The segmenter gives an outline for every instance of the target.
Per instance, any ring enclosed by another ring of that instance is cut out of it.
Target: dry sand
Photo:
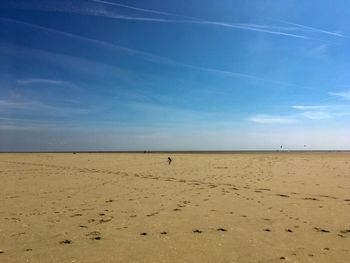
[[[66,154],[0,154],[0,175],[1,183],[0,202],[0,262],[217,262],[350,262],[350,153],[287,153],[231,154]],[[171,165],[167,165],[167,155],[174,159]]]

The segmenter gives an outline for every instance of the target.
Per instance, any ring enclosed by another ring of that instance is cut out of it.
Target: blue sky
[[[350,149],[350,11],[347,1],[215,1],[192,0],[188,1],[51,0],[2,0],[0,7],[0,151],[93,150],[273,150],[283,145],[285,149]]]

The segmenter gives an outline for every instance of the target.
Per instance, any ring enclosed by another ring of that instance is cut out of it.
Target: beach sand
[[[350,153],[279,153],[214,154],[116,154],[112,153],[0,154],[0,176],[1,182],[0,203],[0,262],[165,262],[350,262]],[[173,161],[170,166],[166,161],[169,155]]]

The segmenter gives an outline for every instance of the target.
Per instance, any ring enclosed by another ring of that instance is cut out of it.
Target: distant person
[[[168,158],[168,164],[170,165],[172,161],[172,160],[169,156]]]

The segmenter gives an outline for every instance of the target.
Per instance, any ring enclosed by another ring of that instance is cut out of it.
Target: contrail
[[[196,19],[197,18],[182,15],[178,14],[171,13],[162,11],[160,11],[149,9],[140,8],[132,6],[122,4],[118,3],[105,1],[99,0],[89,0],[96,3],[108,4],[109,5],[117,6],[133,10],[149,13],[161,15],[165,15],[170,16],[179,17],[192,19]]]
[[[337,33],[307,26],[295,23],[279,20],[278,21],[283,23],[296,26],[296,28],[289,28],[274,26],[254,24],[234,24],[216,21],[204,20],[199,18],[177,14],[161,11],[150,9],[145,9],[113,2],[111,2],[100,0],[89,0],[96,3],[112,5],[127,8],[133,10],[150,13],[162,15],[180,17],[190,19],[190,21],[181,21],[161,19],[159,20],[155,19],[155,20],[147,18],[134,17],[134,20],[143,21],[168,22],[177,23],[186,23],[207,24],[248,30],[267,33],[287,36],[300,38],[307,39],[314,39],[312,38],[300,35],[286,33],[278,31],[274,31],[273,29],[284,30],[291,30],[300,31],[301,28],[313,31],[336,36],[341,37],[345,37],[344,35]],[[124,19],[132,20],[131,17],[124,17]],[[122,17],[114,17],[116,18],[123,19]]]
[[[232,24],[228,23],[211,21],[201,20],[177,20],[160,18],[138,17],[132,16],[128,16],[104,12],[98,12],[94,11],[93,15],[101,16],[113,19],[129,20],[134,21],[157,22],[166,23],[187,24],[210,25],[236,29],[267,33],[276,35],[280,35],[290,37],[298,38],[302,39],[317,40],[306,36],[288,33],[277,31],[269,30],[262,27],[247,26],[243,24]]]
[[[295,84],[276,81],[263,78],[253,75],[237,72],[218,69],[198,66],[193,65],[179,62],[169,58],[146,52],[117,45],[111,43],[82,36],[53,29],[30,23],[20,21],[12,19],[0,17],[0,20],[10,23],[21,25],[34,30],[40,30],[55,34],[58,34],[62,36],[67,37],[99,46],[129,53],[129,54],[141,56],[145,60],[160,64],[174,66],[207,72],[217,73],[217,74],[249,79],[258,80],[285,86],[291,86],[305,88],[309,87],[302,86]]]
[[[313,32],[317,32],[321,33],[335,36],[340,37],[346,37],[345,35],[338,33],[324,30],[308,26],[291,22],[282,20],[277,20],[283,23],[290,25],[293,25],[302,28],[307,29]]]
[[[135,21],[181,24],[187,24],[208,25],[228,28],[240,30],[245,30],[270,34],[301,39],[309,39],[318,40],[307,36],[299,34],[294,34],[286,32],[283,32],[284,28],[280,27],[280,28],[273,27],[266,25],[253,25],[238,23],[237,24],[205,20],[194,17],[177,14],[150,9],[139,8],[134,6],[127,5],[100,0],[90,0],[89,2],[106,5],[120,6],[121,7],[148,13],[166,16],[167,17],[145,17],[125,15],[119,14],[109,10],[94,8],[91,6],[84,8],[73,3],[72,5],[39,5],[35,6],[25,3],[20,5],[15,2],[11,2],[10,8],[23,9],[27,9],[45,11],[63,12],[97,16],[115,19]],[[175,19],[176,17],[182,19]]]

